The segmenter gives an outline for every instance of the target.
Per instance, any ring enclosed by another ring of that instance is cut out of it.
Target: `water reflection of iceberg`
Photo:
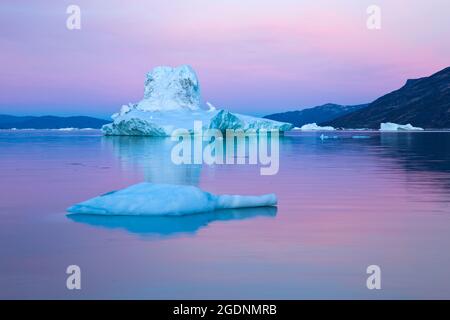
[[[105,147],[111,147],[121,164],[126,169],[136,169],[143,172],[145,177],[145,181],[154,183],[183,184],[198,185],[203,166],[209,166],[203,162],[204,152],[208,152],[207,146],[211,147],[212,143],[210,140],[204,141],[200,141],[201,148],[198,157],[202,164],[194,164],[194,160],[192,155],[192,164],[175,164],[172,160],[171,154],[174,146],[178,144],[178,141],[172,141],[171,138],[138,136],[106,136],[102,138],[102,142]],[[250,134],[243,139],[232,140],[232,145],[227,145],[227,139],[220,140],[221,150],[221,155],[222,163],[238,163],[238,158],[246,164],[250,166],[250,151],[252,149],[254,158],[255,164],[261,167],[267,167],[273,163],[261,165],[261,153],[265,152],[267,159],[272,160],[273,152],[272,148],[273,144],[271,135],[264,135],[264,139],[261,135],[252,135]],[[195,142],[192,142],[191,154],[193,155],[196,149]],[[244,155],[239,155],[238,150],[243,151]],[[222,164],[217,167],[225,167],[228,165]]]
[[[182,216],[109,216],[87,215],[67,215],[68,218],[76,222],[109,229],[121,229],[133,234],[137,234],[144,237],[173,237],[184,234],[194,234],[211,223],[217,221],[224,221],[250,219],[257,217],[275,217],[277,212],[277,207],[261,207],[257,208],[249,208],[221,210],[208,213]]]
[[[198,183],[201,171],[201,165],[176,165],[171,160],[171,152],[172,148],[176,142],[171,141],[170,138],[147,137],[129,136],[111,136],[102,138],[102,142],[107,146],[112,145],[113,150],[121,162],[122,165],[127,168],[134,167],[144,172],[145,181],[156,183],[189,184],[197,185]]]

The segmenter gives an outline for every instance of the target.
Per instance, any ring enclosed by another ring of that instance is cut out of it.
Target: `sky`
[[[147,0],[121,1],[117,0],[25,1],[1,0],[0,8],[0,114],[31,115],[89,115],[107,118],[124,104],[142,99],[145,73],[157,66],[189,64],[195,69],[200,81],[203,100],[230,111],[259,115],[305,108],[330,102],[342,104],[357,104],[370,102],[382,95],[401,87],[407,79],[428,76],[450,65],[450,1],[446,0],[276,0],[175,0],[165,1]],[[81,8],[81,30],[70,30],[66,27],[67,7],[73,3]],[[367,28],[367,8],[375,3],[381,10],[381,28],[373,31]]]

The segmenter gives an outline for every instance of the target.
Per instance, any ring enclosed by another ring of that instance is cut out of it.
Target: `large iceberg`
[[[299,130],[306,131],[334,131],[335,129],[334,127],[330,126],[319,126],[315,123],[309,123],[311,124],[306,124],[302,126]]]
[[[117,191],[113,191],[80,203],[73,206],[67,209],[68,212],[78,214],[115,215],[171,215],[175,216],[209,212],[222,209],[252,208],[257,207],[274,206],[278,203],[275,194],[269,194],[258,196],[228,195],[216,195],[202,190],[194,186],[163,184],[157,184],[145,182]]]
[[[174,130],[182,128],[192,132],[194,127],[194,121],[202,121],[204,129],[210,128],[219,129],[223,131],[227,129],[260,130],[261,129],[287,131],[293,128],[291,124],[233,113],[225,110],[217,110],[212,104],[207,103],[209,110],[201,109],[201,96],[199,82],[195,72],[190,66],[185,65],[174,68],[163,66],[157,67],[147,74],[145,82],[144,97],[140,102],[122,106],[120,112],[112,115],[113,122],[102,127],[104,135],[138,135],[161,136],[170,136]]]
[[[415,127],[410,124],[402,125],[394,123],[386,122],[388,123],[381,123],[380,126],[380,131],[423,131],[424,129],[419,127]]]

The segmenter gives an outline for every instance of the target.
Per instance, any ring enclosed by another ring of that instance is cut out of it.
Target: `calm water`
[[[289,298],[450,298],[450,133],[337,133],[338,139],[321,140],[314,132],[282,137],[280,148],[280,170],[276,176],[261,176],[256,165],[176,166],[169,161],[172,142],[168,139],[125,137],[103,137],[96,131],[59,132],[51,131],[0,131],[0,298]],[[255,194],[275,192],[279,199],[278,208],[236,210],[182,217],[122,217],[66,216],[65,209],[71,204],[145,180],[196,185],[208,191],[218,193]],[[77,291],[66,290],[66,267],[72,264],[80,265],[82,273],[82,289]],[[366,267],[373,263],[382,268],[382,290],[366,289]],[[355,139],[353,135],[365,135],[369,138]]]

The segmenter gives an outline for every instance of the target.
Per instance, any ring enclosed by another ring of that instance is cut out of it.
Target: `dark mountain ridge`
[[[450,128],[450,66],[428,77],[407,80],[404,86],[375,100],[365,108],[322,123],[322,125],[330,125],[335,127],[352,128],[365,128],[378,129],[381,122],[392,122],[400,124],[405,124],[410,123],[414,126],[431,129],[441,129]]]
[[[14,128],[19,129],[50,129],[73,128],[90,128],[97,129],[102,127],[102,125],[112,122],[102,119],[85,116],[72,116],[68,117],[48,116],[22,116],[0,115],[0,129],[10,129]]]
[[[367,106],[367,104],[355,105],[341,105],[330,103],[328,103],[323,105],[305,109],[295,111],[291,111],[280,113],[273,114],[265,116],[264,118],[284,122],[292,123],[294,126],[299,127],[309,123],[320,123],[332,120],[346,114],[348,114],[363,108]]]

